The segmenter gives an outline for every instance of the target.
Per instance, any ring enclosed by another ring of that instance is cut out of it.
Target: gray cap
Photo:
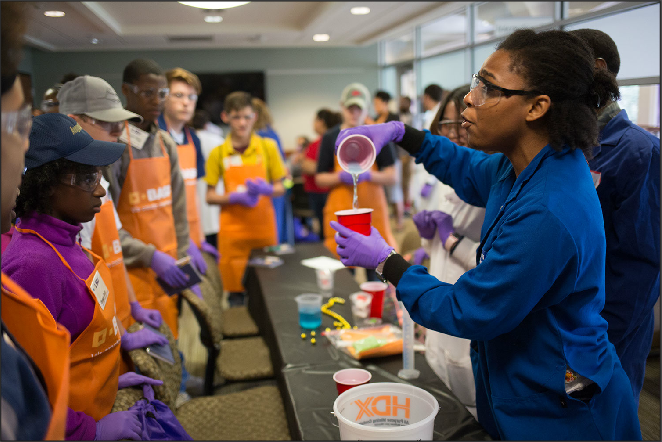
[[[352,105],[356,105],[363,109],[367,109],[369,105],[370,97],[370,92],[363,84],[359,83],[352,83],[345,87],[341,94],[341,105],[347,108]]]
[[[59,112],[65,114],[83,114],[96,119],[107,122],[117,122],[127,120],[138,122],[143,120],[141,116],[135,113],[125,110],[122,106],[120,99],[111,85],[101,78],[85,75],[77,78],[64,84],[58,93],[57,97],[60,105]]]

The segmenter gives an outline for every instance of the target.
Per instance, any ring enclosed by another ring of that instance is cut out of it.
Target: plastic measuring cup
[[[374,210],[370,208],[363,208],[361,209],[353,209],[343,210],[335,212],[339,223],[340,224],[356,232],[366,236],[370,236],[371,224],[371,214]]]
[[[371,378],[371,374],[369,371],[362,369],[349,368],[340,370],[334,373],[333,378],[336,383],[337,390],[339,395],[351,388],[368,383]]]
[[[335,270],[327,269],[315,269],[318,287],[321,293],[330,295],[333,291],[334,283],[334,276]]]
[[[375,281],[363,282],[365,283],[360,284],[360,289],[365,292],[372,294],[372,301],[370,311],[370,318],[382,318],[383,299],[384,297],[385,291],[388,287],[388,284],[381,282]]]
[[[298,307],[299,319],[299,323],[302,328],[309,329],[315,329],[321,326],[322,318],[321,308],[322,302],[322,295],[318,294],[302,294],[295,297]]]
[[[361,325],[358,323],[363,323],[369,316],[370,309],[372,298],[372,294],[364,292],[356,292],[350,295],[352,313],[355,325]]]
[[[376,149],[372,141],[367,137],[363,135],[355,134],[344,139],[339,146],[337,152],[337,156],[340,167],[344,170],[352,174],[360,174],[369,170],[372,166],[376,157]]]

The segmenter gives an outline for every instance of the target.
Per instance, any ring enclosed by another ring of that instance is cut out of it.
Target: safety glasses
[[[494,85],[478,74],[473,74],[470,89],[471,97],[473,106],[481,106],[489,102],[494,105],[499,102],[502,96],[509,97],[513,95],[532,96],[541,94],[536,91],[514,90],[501,87]]]
[[[65,174],[61,176],[60,182],[63,184],[77,187],[87,192],[92,192],[96,189],[100,182],[102,176],[102,172],[100,169],[95,172],[85,173],[76,173]]]
[[[99,127],[110,134],[117,133],[122,131],[124,127],[124,121],[114,122],[108,122],[95,119],[86,115],[82,115],[83,120],[91,124]]]
[[[441,135],[447,136],[449,134],[453,131],[457,134],[460,130],[462,122],[462,120],[442,120],[438,122],[438,129]]]
[[[176,92],[168,95],[170,99],[175,99],[173,100],[181,101],[185,98],[193,102],[197,101],[199,95],[195,94],[190,94],[188,95],[181,92]]]
[[[160,101],[165,99],[169,94],[169,88],[151,88],[143,90],[136,85],[128,83],[124,83],[131,89],[134,94],[139,95],[145,99],[149,100],[157,96]]]
[[[16,111],[1,112],[1,123],[2,131],[8,134],[18,134],[23,139],[28,139],[32,125],[32,109],[31,105],[27,104]]]

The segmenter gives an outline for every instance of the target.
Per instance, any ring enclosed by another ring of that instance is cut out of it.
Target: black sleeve
[[[320,145],[317,163],[317,173],[333,172],[335,165],[335,142],[339,133],[339,127],[338,130],[328,130],[323,136]]]
[[[382,275],[383,277],[397,287],[399,281],[404,273],[411,265],[399,254],[396,254],[389,257],[384,264]]]
[[[398,143],[405,150],[413,156],[420,148],[424,140],[425,136],[425,132],[416,129],[410,126],[405,125],[405,132],[402,141]]]
[[[395,149],[396,147],[394,143],[390,142],[383,147],[381,151],[377,156],[375,161],[377,165],[379,170],[382,170],[387,167],[393,166],[395,163]]]

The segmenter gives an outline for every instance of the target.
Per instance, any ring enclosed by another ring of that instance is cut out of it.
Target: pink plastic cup
[[[366,236],[370,236],[371,224],[371,214],[374,210],[370,208],[364,208],[355,210],[353,209],[344,210],[335,212],[336,215],[340,224],[356,232]]]
[[[385,291],[388,287],[388,284],[382,282],[376,281],[363,282],[365,283],[360,284],[360,289],[365,292],[372,294],[372,301],[370,309],[370,318],[382,318],[383,300]]]
[[[341,143],[338,148],[337,153],[338,162],[342,169],[350,173],[357,174],[365,172],[371,168],[376,158],[376,149],[372,141],[367,136],[356,134],[347,137]]]
[[[333,376],[333,378],[336,383],[337,390],[339,395],[351,388],[368,383],[371,378],[371,374],[369,371],[362,369],[350,368],[337,371]]]

